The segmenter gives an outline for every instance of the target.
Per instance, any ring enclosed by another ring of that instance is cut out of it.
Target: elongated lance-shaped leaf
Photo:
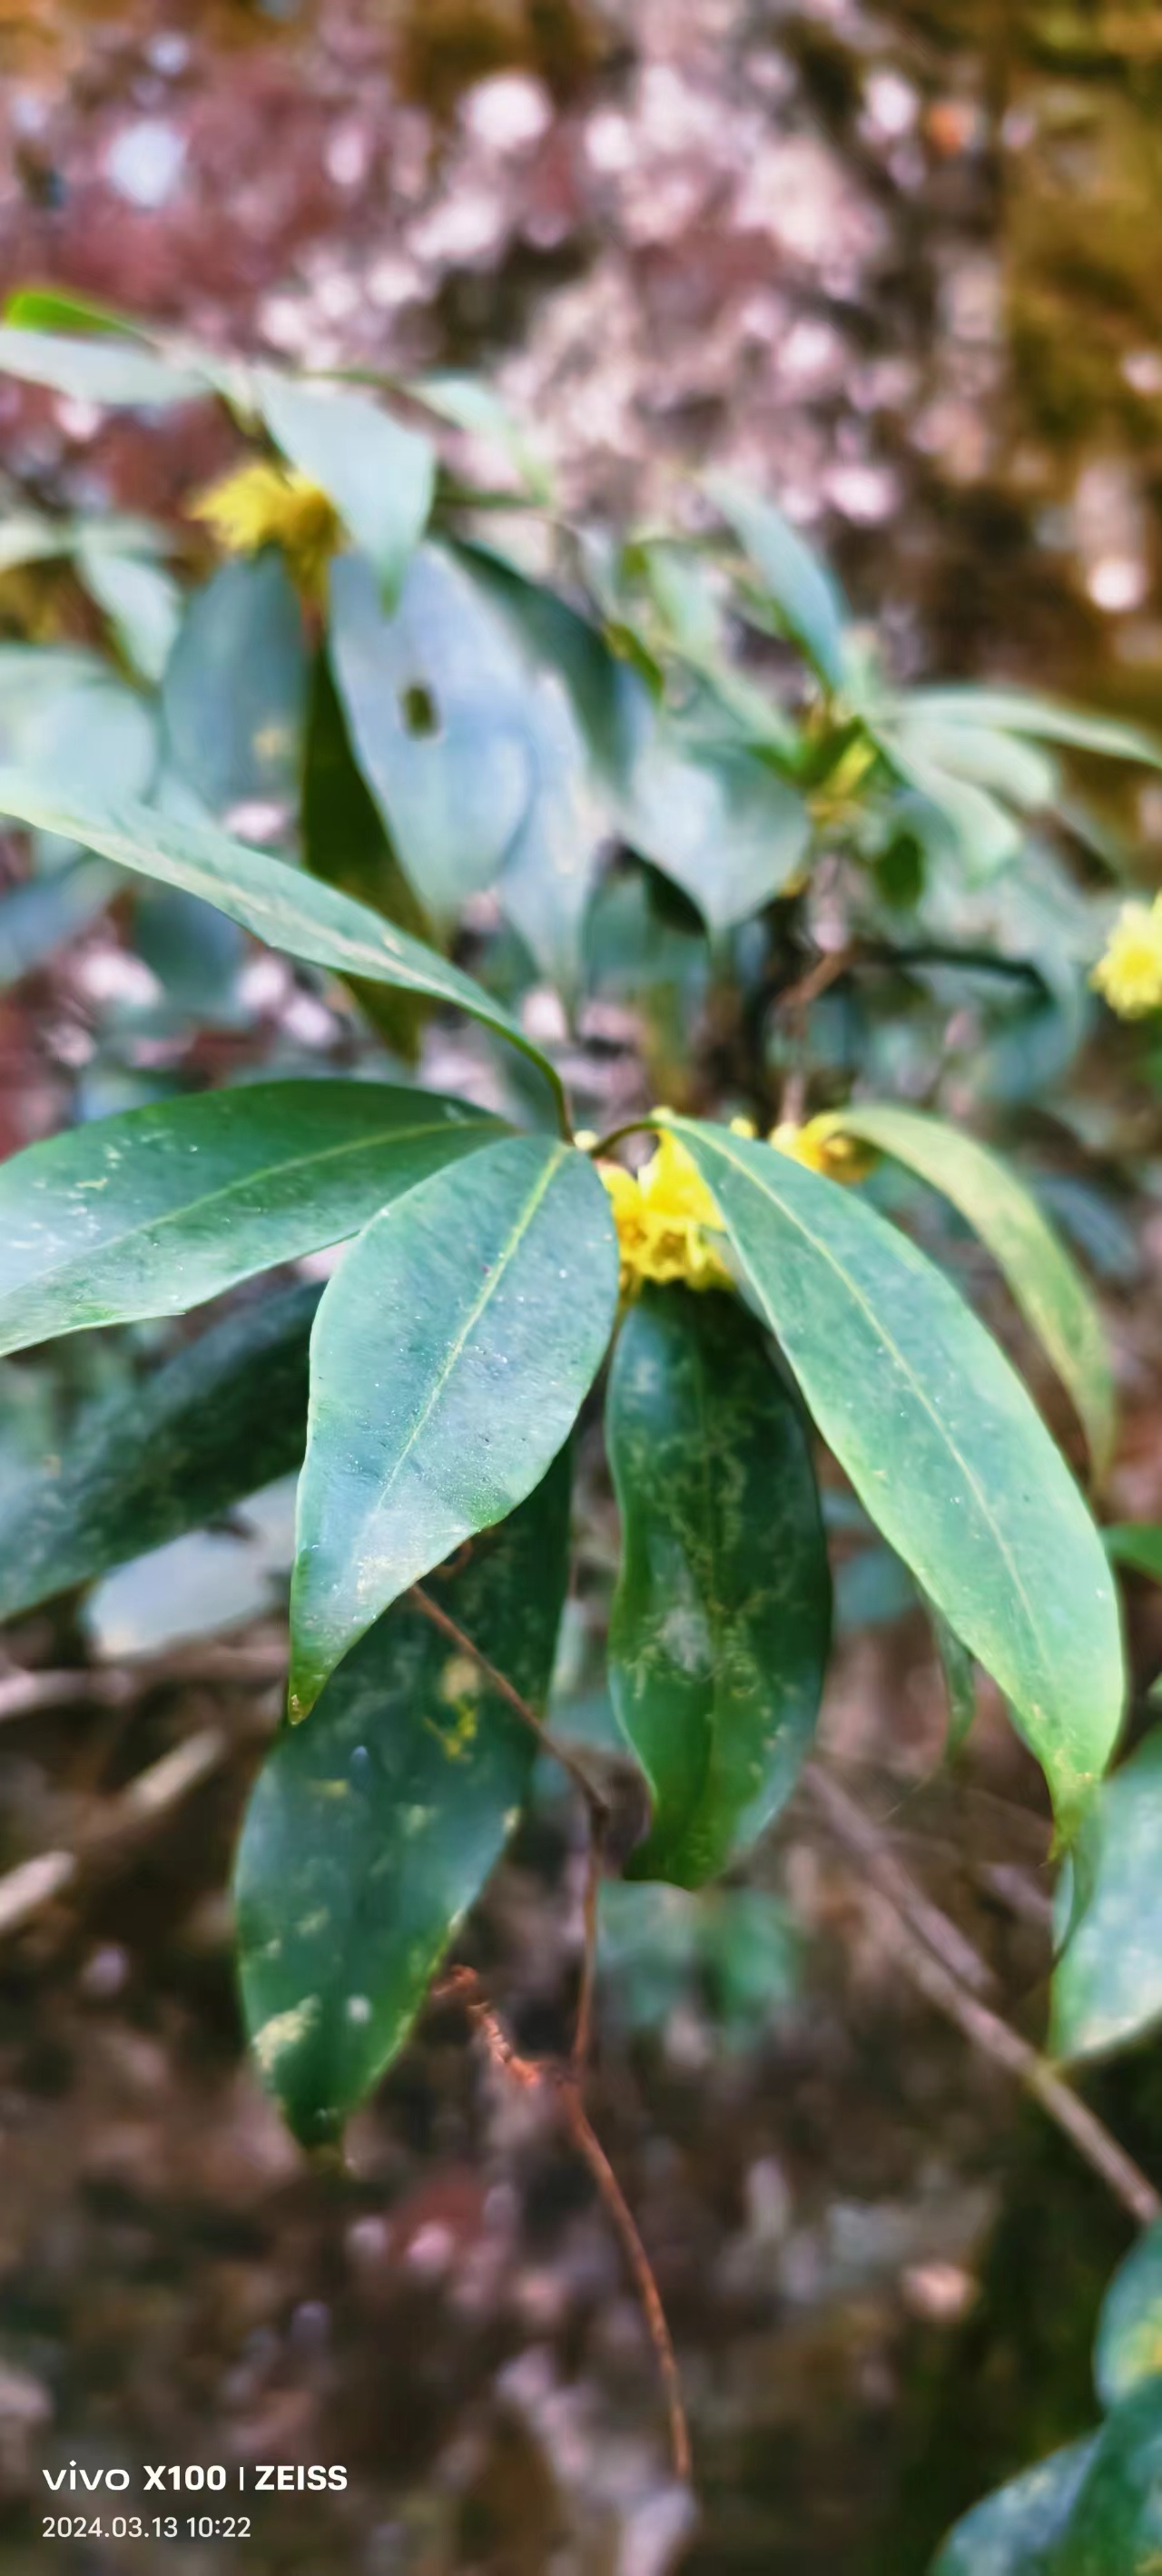
[[[1155,2378],[1134,2391],[1112,2413],[1098,2438],[1056,2551],[1047,2565],[1047,2576],[1155,2576],[1162,2561],[1162,2379]]]
[[[604,1355],[616,1307],[619,1259],[608,1199],[592,1163],[576,1150],[536,1136],[486,1146],[469,1170],[438,1172],[389,1208],[361,1235],[327,1288],[313,1339],[309,1441],[301,1487],[292,1603],[291,1716],[306,1717],[333,1668],[388,1605],[464,1540],[506,1516],[538,1482],[565,1440]]]
[[[1162,1837],[1162,1727],[1155,1727],[1102,1786],[1059,1890],[1059,1934],[1065,1942],[1053,1976],[1050,2039],[1054,2055],[1071,2060],[1107,2054],[1134,2041],[1162,2023],[1162,1875],[1157,1864]]]
[[[1032,1194],[1004,1160],[948,1122],[889,1104],[858,1104],[835,1115],[834,1128],[861,1139],[904,1164],[946,1197],[983,1241],[997,1263],[1024,1318],[1041,1343],[1071,1397],[1086,1433],[1096,1473],[1100,1476],[1109,1465],[1116,1427],[1112,1364],[1102,1321],[1095,1300],[1066,1246]]]
[[[1103,2302],[1094,2351],[1095,2384],[1103,2407],[1112,2408],[1145,2382],[1162,2379],[1162,2221],[1146,2229],[1113,2277]]]
[[[1058,2562],[1049,2553],[1067,2528],[1074,2503],[1096,2448],[1096,2435],[1056,2452],[985,2499],[964,2518],[949,2535],[932,2568],[930,2576],[1048,2576]]]
[[[197,1527],[249,1493],[299,1467],[305,1443],[309,1331],[321,1292],[314,1284],[281,1292],[222,1321],[140,1385],[92,1410],[65,1447],[6,1497],[0,1517],[0,1622],[23,1615],[38,1604]]]
[[[514,1829],[538,1747],[531,1733],[467,1655],[457,1650],[416,1607],[400,1602],[378,1621],[327,1685],[309,1727],[283,1730],[255,1787],[243,1831],[235,1879],[242,1991],[247,2025],[262,2076],[306,2144],[331,2138],[401,2048],[450,1941]],[[568,1573],[569,1461],[563,1453],[536,1491],[507,1521],[481,1538],[457,1571],[429,1578],[431,1596],[537,1711],[544,1707]]]
[[[734,532],[760,577],[785,632],[799,645],[829,689],[841,689],[847,671],[844,638],[845,602],[830,572],[776,506],[729,476],[718,474],[707,479],[708,494]]]
[[[267,429],[287,460],[326,492],[350,534],[372,560],[388,603],[396,599],[410,560],[428,522],[435,490],[436,456],[430,441],[396,422],[366,395],[322,389],[260,368],[254,383]]]
[[[990,728],[1153,767],[1162,767],[1162,741],[1136,725],[1089,710],[1077,709],[1023,689],[965,686],[924,687],[909,694],[896,710],[903,718]]]
[[[279,553],[269,546],[256,555],[226,561],[189,597],[178,637],[165,671],[161,700],[165,750],[186,785],[213,815],[249,802],[290,801],[297,781],[308,678],[302,607]]]
[[[716,1200],[737,1256],[804,1392],[810,1410],[866,1509],[961,1639],[998,1683],[1047,1775],[1061,1826],[1071,1830],[1092,1794],[1116,1738],[1125,1690],[1117,1606],[1104,1552],[1084,1502],[1024,1388],[991,1338],[941,1271],[852,1192],[766,1145],[668,1113],[665,1121],[685,1143]]]
[[[623,1562],[610,1628],[610,1685],[618,1719],[645,1770],[653,1800],[652,1831],[632,1862],[633,1877],[663,1877],[692,1888],[715,1876],[765,1828],[790,1793],[815,1727],[829,1642],[831,1581],[808,1437],[799,1407],[770,1360],[760,1329],[728,1293],[646,1287],[621,1328],[611,1375],[606,1415],[607,1448],[623,1523]]]
[[[213,389],[196,367],[157,353],[139,337],[118,338],[110,328],[86,337],[4,324],[0,329],[0,375],[8,374],[75,399],[103,406],[156,409],[203,398]]]
[[[0,1352],[16,1350],[65,1331],[185,1311],[264,1267],[296,1258],[359,1231],[384,1205],[430,1173],[503,1135],[502,1122],[453,1099],[395,1086],[323,1080],[270,1083],[162,1102],[62,1133],[0,1164]]]
[[[55,794],[39,782],[6,769],[0,771],[0,815],[68,838],[126,867],[202,897],[267,944],[352,979],[368,978],[465,1011],[517,1047],[542,1070],[559,1103],[564,1097],[556,1071],[508,1013],[469,978],[432,951],[345,894],[209,826],[161,815],[136,802],[89,810]]]
[[[328,652],[321,648],[315,656],[309,696],[300,802],[302,857],[308,871],[363,903],[416,938],[431,942],[431,926],[394,852],[383,821],[355,759],[345,715],[338,696]],[[421,996],[353,978],[353,988],[361,1006],[393,1051],[409,1064],[418,1058],[420,1031],[433,1006]]]

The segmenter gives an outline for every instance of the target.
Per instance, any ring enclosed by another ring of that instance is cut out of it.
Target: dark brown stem
[[[666,2397],[673,2464],[677,2477],[688,2485],[691,2474],[691,2448],[675,2351],[656,2278],[635,2220],[614,2171],[585,2111],[575,2061],[567,2067],[525,2058],[516,2051],[496,2012],[483,1995],[476,1972],[465,1966],[454,1968],[435,1990],[435,1999],[459,2002],[485,2046],[492,2063],[506,2079],[526,2089],[549,2089],[555,2098],[568,2131],[588,2167],[619,2238],[637,2290]]]
[[[812,1766],[805,1776],[805,1786],[838,1842],[873,1885],[878,1912],[902,1967],[916,1985],[982,2053],[1002,2067],[1036,2099],[1139,2226],[1151,2225],[1162,2213],[1162,2198],[1144,2173],[1048,2060],[985,2003],[952,1961],[966,1949],[962,1935],[914,1885],[887,1846],[882,1831],[830,1776]]]
[[[552,1734],[532,1707],[459,1625],[419,1584],[414,1584],[406,1597],[446,1638],[475,1663],[493,1689],[532,1732],[542,1750],[557,1762],[574,1784],[585,1803],[593,1829],[600,1835],[609,1816],[606,1799],[581,1763]]]

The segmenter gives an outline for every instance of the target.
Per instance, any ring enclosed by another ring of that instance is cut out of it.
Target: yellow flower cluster
[[[318,596],[322,589],[327,565],[343,539],[339,517],[327,494],[306,476],[272,462],[256,461],[220,480],[190,504],[190,514],[207,523],[226,553],[250,554],[269,544],[278,546],[298,587],[308,596]]]
[[[1103,956],[1093,970],[1091,981],[1117,1015],[1127,1019],[1140,1018],[1162,1007],[1162,895],[1148,905],[1138,900],[1124,905],[1112,927]]]
[[[644,1281],[665,1284],[682,1283],[697,1290],[734,1286],[733,1277],[708,1236],[722,1227],[715,1201],[683,1145],[665,1130],[653,1155],[636,1175],[605,1161],[598,1166],[612,1203],[621,1255],[623,1293],[633,1294]]]

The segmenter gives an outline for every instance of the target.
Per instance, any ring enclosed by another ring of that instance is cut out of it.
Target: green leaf
[[[299,1467],[305,1442],[309,1330],[321,1291],[313,1284],[275,1294],[226,1318],[143,1382],[94,1409],[62,1451],[5,1491],[0,1512],[0,1622],[23,1615],[40,1603],[207,1521],[242,1497]]]
[[[32,329],[129,337],[149,346],[151,337],[148,327],[112,307],[56,286],[23,286],[8,298],[2,310],[5,323]]]
[[[97,657],[83,657],[61,648],[39,647],[22,664],[18,647],[11,662],[0,653],[0,759],[43,781],[51,793],[63,777],[69,781],[69,794],[96,801],[143,796],[150,789],[157,765],[157,727],[153,706],[139,691],[123,682]]]
[[[0,1164],[0,1354],[76,1329],[186,1311],[260,1269],[297,1258],[358,1231],[388,1202],[449,1161],[457,1160],[503,1133],[500,1122],[453,1099],[377,1083],[291,1080],[168,1100],[69,1130]]]
[[[843,687],[846,671],[844,632],[846,605],[834,579],[779,509],[732,478],[717,473],[706,480],[709,496],[735,534],[762,581],[786,633],[802,649],[827,687],[838,692]]]
[[[1158,1583],[1162,1583],[1162,1526],[1147,1524],[1116,1524],[1105,1527],[1102,1534],[1108,1553],[1113,1561]]]
[[[1060,1236],[1010,1166],[956,1125],[893,1105],[859,1105],[836,1114],[835,1128],[862,1140],[905,1165],[946,1197],[983,1241],[997,1263],[1024,1318],[1041,1343],[1069,1393],[1087,1436],[1097,1476],[1108,1470],[1116,1432],[1115,1397],[1112,1364],[1100,1313],[1087,1285]]]
[[[458,563],[429,544],[412,561],[395,616],[386,616],[370,565],[356,557],[339,558],[332,567],[329,628],[332,665],[357,760],[386,826],[395,855],[429,918],[446,928],[455,922],[467,897],[491,885],[528,808],[532,784],[532,759],[521,674],[502,626]]]
[[[305,1718],[332,1670],[384,1609],[464,1540],[502,1518],[527,1496],[562,1446],[605,1353],[617,1301],[618,1255],[609,1202],[592,1162],[574,1149],[531,1135],[485,1147],[469,1172],[437,1173],[386,1210],[360,1237],[326,1289],[313,1345],[309,1440],[299,1504],[298,1548],[292,1597],[291,1715]]]
[[[418,939],[431,939],[430,924],[392,849],[384,824],[356,761],[326,650],[315,656],[309,693],[300,802],[302,861],[310,873],[359,901]],[[420,1031],[431,1010],[422,997],[390,990],[382,985],[355,979],[352,985],[365,1012],[391,1048],[410,1064],[418,1059]]]
[[[1055,762],[1028,740],[968,722],[962,724],[929,716],[913,719],[905,700],[900,722],[885,738],[888,751],[899,750],[906,767],[911,756],[962,781],[993,792],[1021,810],[1046,809],[1053,804],[1059,783]]]
[[[159,354],[139,340],[116,338],[111,331],[86,338],[5,324],[0,329],[0,375],[7,374],[75,399],[101,406],[157,409],[205,397],[210,388],[203,373]]]
[[[301,607],[280,555],[269,547],[257,555],[225,562],[190,599],[165,671],[162,700],[164,734],[170,758],[188,786],[212,814],[219,815],[239,803],[291,800],[298,782],[307,687],[307,657]]]
[[[1151,1731],[1100,1789],[1079,1846],[1076,1863],[1088,1897],[1059,1960],[1053,1978],[1050,2040],[1054,2055],[1070,2060],[1108,2053],[1153,2028],[1162,2018],[1162,1882],[1157,1861],[1162,1838],[1162,1727]],[[1072,1911],[1068,1870],[1060,1892],[1060,1920],[1067,1925]]]
[[[1103,2303],[1095,2345],[1095,2384],[1103,2407],[1110,2411],[1140,2386],[1162,2376],[1162,2221],[1145,2230],[1114,2276]]]
[[[504,910],[542,972],[569,993],[577,982],[587,914],[602,857],[620,830],[623,803],[650,708],[649,695],[637,674],[613,656],[599,631],[554,592],[483,549],[461,547],[460,556],[482,595],[500,616],[516,658],[533,776],[526,814],[509,848],[499,885]]]
[[[1156,2576],[1162,2561],[1162,2384],[1155,2380],[1137,2390],[1116,2409],[1100,2434],[1058,2548],[1052,2558],[1047,2576]]]
[[[1060,1822],[1069,1828],[1087,1802],[1115,1741],[1123,1702],[1123,1670],[1116,1600],[1100,1540],[1076,1487],[1025,1391],[997,1347],[942,1273],[856,1195],[770,1147],[680,1117],[668,1116],[717,1201],[727,1232],[818,1424],[870,1515],[962,1640],[1003,1690],[1049,1781]]]
[[[623,1524],[623,1563],[609,1630],[610,1682],[617,1717],[651,1784],[653,1811],[650,1837],[633,1858],[629,1874],[695,1887],[716,1876],[763,1831],[787,1800],[815,1729],[829,1642],[831,1581],[809,1444],[799,1408],[773,1365],[759,1330],[729,1293],[647,1287],[624,1320],[611,1373],[606,1415],[607,1448]]]
[[[1162,744],[1136,726],[1091,711],[1076,709],[1021,689],[981,688],[968,685],[918,689],[910,693],[906,703],[908,716],[975,729],[990,728],[1158,768],[1162,766]]]
[[[1052,2549],[1065,2530],[1081,2484],[1096,2450],[1097,2436],[1058,2451],[987,2498],[954,2527],[933,2565],[930,2576],[1049,2576],[1058,2564]],[[1104,2576],[1113,2576],[1112,2563]]]
[[[439,418],[498,449],[512,466],[532,498],[546,505],[552,503],[554,487],[552,474],[523,425],[485,379],[453,371],[438,371],[413,379],[406,388],[410,395]]]
[[[353,979],[365,978],[462,1009],[511,1042],[544,1072],[558,1102],[564,1101],[559,1076],[515,1021],[468,977],[403,932],[389,926],[346,895],[211,827],[158,814],[128,801],[103,812],[75,806],[35,780],[0,769],[0,814],[68,837],[125,866],[203,898],[269,945]]]
[[[398,596],[407,567],[427,524],[435,491],[436,456],[429,440],[400,425],[373,402],[355,393],[323,390],[261,368],[256,377],[257,398],[270,435],[287,460],[326,492],[355,543],[371,558],[389,604]]]
[[[107,615],[126,658],[145,680],[155,684],[161,681],[181,623],[182,593],[173,576],[161,565],[85,537],[78,546],[78,569],[93,599]]]
[[[659,727],[637,765],[624,817],[625,835],[631,846],[680,886],[700,911],[711,933],[722,932],[752,915],[783,891],[801,868],[811,841],[811,821],[803,798],[761,759],[746,751],[686,745],[673,727]]]
[[[379,1620],[329,1682],[309,1726],[282,1732],[253,1791],[234,1878],[246,2023],[261,2071],[297,2135],[309,2144],[331,2138],[402,2047],[445,1951],[512,1832],[538,1748],[511,1708],[417,1609],[400,1603]],[[431,1578],[431,1595],[534,1708],[544,1708],[567,1576],[570,1478],[566,1453],[517,1512],[482,1539],[456,1573]]]

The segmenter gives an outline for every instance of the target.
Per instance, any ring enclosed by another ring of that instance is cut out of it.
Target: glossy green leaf
[[[428,917],[445,928],[455,922],[467,897],[491,885],[528,808],[534,778],[522,676],[502,627],[460,565],[438,546],[424,546],[409,569],[395,615],[386,616],[371,566],[360,557],[339,558],[332,567],[329,634],[333,670],[357,759],[386,826],[396,857]]]
[[[307,657],[301,607],[280,555],[269,547],[257,555],[225,562],[188,600],[177,640],[166,665],[162,696],[164,736],[169,759],[208,812],[218,816],[240,803],[291,801],[298,779],[307,687]]]
[[[257,396],[267,428],[286,459],[326,492],[355,543],[372,559],[385,597],[394,601],[429,518],[435,489],[436,456],[429,440],[402,426],[364,395],[321,389],[263,369],[256,376]]]
[[[976,1714],[976,1671],[973,1657],[940,1613],[929,1603],[928,1608],[944,1685],[948,1717],[946,1750],[952,1756],[961,1750],[971,1730]]]
[[[47,1456],[38,1471],[5,1489],[0,1515],[0,1622],[18,1617],[59,1592],[91,1581],[110,1568],[197,1527],[252,1491],[298,1468],[305,1444],[309,1332],[321,1291],[313,1284],[274,1294],[229,1316],[138,1385],[93,1409],[59,1455]]]
[[[1111,1358],[1098,1306],[1066,1246],[1034,1198],[1007,1163],[956,1125],[893,1105],[856,1105],[837,1114],[835,1126],[904,1164],[946,1197],[983,1241],[997,1263],[1024,1318],[1041,1343],[1070,1394],[1087,1436],[1097,1475],[1109,1466],[1116,1430],[1114,1382]]]
[[[205,376],[196,369],[159,354],[140,340],[115,337],[111,330],[86,337],[9,325],[0,326],[0,371],[74,399],[102,406],[158,409],[204,397],[209,389]]]
[[[1105,1527],[1102,1534],[1108,1553],[1114,1562],[1162,1584],[1162,1526],[1151,1524],[1116,1524]]]
[[[1110,2410],[1141,2385],[1162,2377],[1162,2221],[1145,2230],[1114,2276],[1103,2303],[1095,2345],[1095,2384],[1103,2406]]]
[[[75,840],[120,864],[204,898],[269,945],[353,979],[368,978],[466,1011],[519,1048],[543,1071],[558,1100],[562,1097],[559,1076],[515,1021],[468,977],[403,932],[393,928],[342,893],[209,826],[163,816],[129,802],[101,811],[74,804],[35,780],[6,769],[0,772],[0,814]]]
[[[283,1730],[259,1778],[243,1829],[235,1880],[242,1988],[247,2024],[260,2069],[297,2134],[309,2144],[331,2137],[402,2047],[445,1951],[514,1828],[536,1754],[536,1743],[505,1701],[417,1609],[401,1602],[376,1623],[328,1684],[309,1726]],[[430,1577],[429,1590],[481,1652],[538,1709],[545,1705],[567,1575],[569,1510],[568,1459],[563,1455],[520,1509],[481,1539],[457,1572]]]
[[[845,602],[829,572],[779,509],[733,478],[716,473],[707,480],[707,491],[755,567],[788,636],[803,649],[826,686],[837,691],[844,683],[846,663],[844,640]]]
[[[801,868],[811,841],[811,821],[803,798],[765,762],[746,750],[717,750],[685,744],[673,729],[659,728],[638,762],[624,818],[625,835],[631,846],[680,886],[698,908],[712,933],[723,931],[754,914],[785,889]]]
[[[717,1875],[764,1830],[788,1797],[815,1729],[828,1648],[831,1604],[827,1555],[807,1432],[799,1408],[771,1361],[761,1331],[727,1292],[646,1287],[625,1318],[616,1348],[606,1410],[607,1449],[622,1518],[623,1562],[609,1630],[610,1685],[618,1719],[646,1774],[653,1803],[652,1831],[630,1866],[633,1877],[664,1877],[691,1888]]]
[[[907,713],[928,721],[972,728],[990,728],[1157,768],[1162,766],[1162,743],[1134,725],[1087,710],[1077,709],[1020,689],[965,686],[924,687],[909,694]]]
[[[1112,1750],[1122,1711],[1123,1671],[1116,1599],[1100,1540],[1072,1479],[1018,1378],[951,1284],[912,1243],[850,1191],[768,1146],[692,1121],[668,1116],[713,1193],[736,1253],[803,1389],[808,1406],[868,1512],[949,1623],[1003,1690],[1050,1783],[1060,1822],[1070,1826],[1084,1807]]]
[[[356,760],[327,652],[320,648],[315,657],[309,691],[300,800],[300,824],[303,864],[307,870],[419,939],[431,940],[431,925],[392,848],[384,823]],[[410,1064],[418,1059],[420,1031],[432,1007],[421,997],[362,980],[352,982],[363,1009],[392,1049]]]
[[[108,617],[123,653],[144,679],[155,684],[161,681],[181,624],[182,594],[174,577],[161,564],[84,538],[78,546],[78,569],[91,595]]]
[[[388,1605],[464,1540],[507,1515],[538,1482],[565,1440],[604,1355],[616,1307],[619,1256],[607,1197],[592,1162],[573,1148],[531,1135],[485,1147],[470,1170],[437,1173],[389,1207],[361,1236],[328,1285],[314,1338],[308,1452],[301,1486],[292,1614],[291,1715],[305,1718],[334,1667]]]
[[[1162,2562],[1162,2381],[1154,2380],[1138,2389],[1113,2412],[1099,2436],[1061,2540],[1051,2560],[1048,2576],[1157,2576]]]
[[[3,304],[3,320],[9,324],[31,329],[128,337],[150,345],[151,335],[146,325],[110,306],[59,286],[27,285],[16,290]]]
[[[186,1311],[256,1271],[303,1255],[357,1232],[388,1202],[435,1170],[495,1140],[500,1122],[455,1100],[423,1092],[362,1082],[290,1080],[167,1100],[67,1131],[0,1164],[0,1353],[14,1350],[67,1331]]]
[[[1133,2040],[1162,2021],[1162,1874],[1157,1863],[1162,1842],[1162,1727],[1150,1732],[1102,1786],[1083,1834],[1077,1857],[1087,1895],[1053,1975],[1050,2039],[1054,2054],[1066,2060],[1105,2054]],[[1063,1930],[1072,1907],[1068,1870],[1059,1903]]]
[[[1062,2449],[987,2498],[956,2525],[932,2565],[931,2576],[1050,2576],[1057,2565],[1053,2550],[1067,2526],[1080,2487],[1097,2447],[1095,2436]],[[1112,2565],[1104,2576],[1113,2576]]]

